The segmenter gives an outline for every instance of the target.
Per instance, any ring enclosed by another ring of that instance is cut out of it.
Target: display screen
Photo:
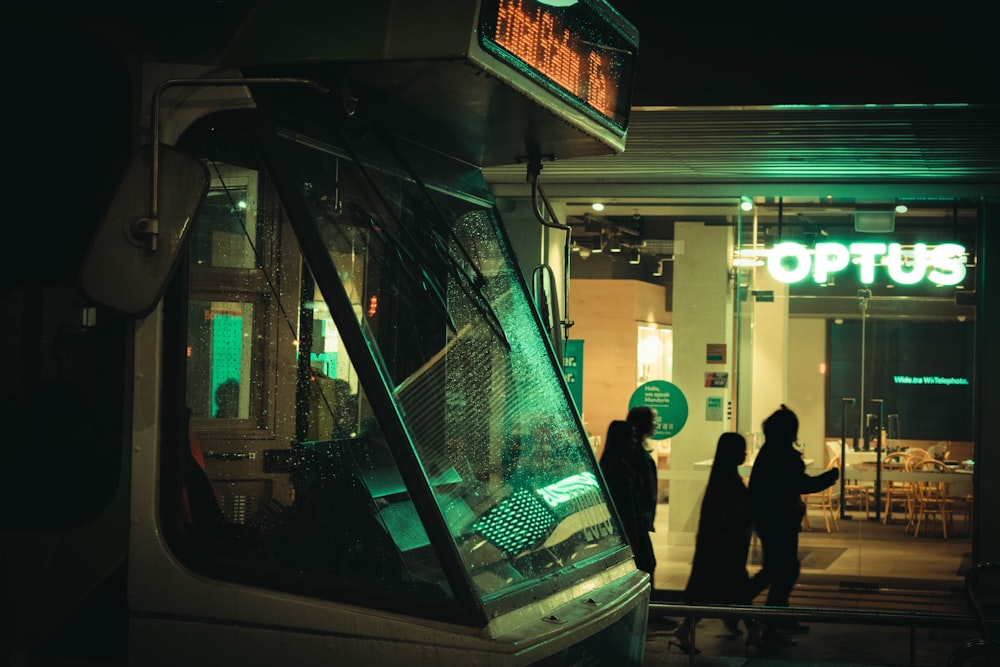
[[[885,415],[898,415],[899,438],[929,440],[972,440],[973,381],[973,322],[923,322],[871,320],[863,330],[860,321],[846,321],[841,324],[830,323],[830,352],[827,436],[841,436],[842,397],[860,397],[862,370],[864,375],[865,412],[879,413],[869,399],[883,399]],[[855,407],[847,417],[847,438],[858,432],[859,416]]]
[[[571,103],[623,131],[626,127],[630,102],[629,96],[637,51],[637,35],[628,23],[605,4],[597,2],[541,2],[534,0],[495,0],[482,3],[480,35],[484,50],[515,67]]]

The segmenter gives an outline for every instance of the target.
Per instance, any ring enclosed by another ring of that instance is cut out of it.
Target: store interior
[[[834,521],[812,506],[808,530],[803,533],[803,578],[827,604],[859,603],[858,591],[909,589],[959,591],[971,557],[972,379],[977,210],[969,201],[908,202],[904,213],[899,200],[877,203],[837,200],[807,201],[757,200],[744,212],[738,202],[668,202],[658,207],[613,204],[598,212],[585,202],[567,202],[565,219],[571,226],[570,338],[584,339],[583,415],[599,446],[602,425],[624,388],[612,386],[604,367],[621,368],[613,356],[624,354],[620,339],[639,340],[643,327],[672,333],[674,301],[673,266],[686,248],[674,242],[674,224],[693,221],[730,230],[732,249],[729,261],[734,352],[753,345],[754,309],[760,297],[756,272],[765,270],[766,252],[783,242],[794,242],[814,252],[818,243],[900,243],[905,267],[913,271],[917,246],[959,243],[966,249],[961,280],[948,286],[925,279],[906,285],[892,279],[884,261],[876,264],[873,280],[861,283],[857,261],[820,283],[811,279],[792,284],[776,296],[787,307],[786,399],[801,417],[800,439],[810,467],[819,472],[837,457],[850,483],[865,489],[854,496],[836,487],[831,500]],[[954,499],[944,525],[925,526],[916,537],[905,506],[886,507],[885,485],[910,482],[872,478],[874,469],[890,452],[925,450],[948,464]],[[691,548],[684,540],[669,539],[670,479],[680,479],[688,495],[707,474],[671,467],[671,442],[657,442],[664,502],[660,540],[663,568],[656,587],[683,589]],[[859,231],[855,224],[860,211],[888,212],[892,228],[875,232]],[[748,437],[753,457],[763,438],[758,426],[739,416],[738,403],[727,417]],[[617,326],[592,313],[596,303],[614,310],[616,301],[633,307],[634,321],[624,313],[613,318]],[[760,361],[732,360],[726,369],[744,379],[762,372]],[[633,373],[623,372],[633,387],[644,380],[643,345],[639,344]],[[916,564],[910,556],[916,544],[923,555]]]

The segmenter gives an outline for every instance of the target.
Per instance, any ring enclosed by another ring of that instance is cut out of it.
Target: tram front
[[[628,119],[628,93],[637,41],[634,29],[602,1],[555,7],[531,0],[449,3],[448,13],[399,2],[375,3],[365,11],[263,3],[231,44],[220,70],[191,78],[165,78],[151,99],[156,155],[136,163],[139,175],[151,174],[155,243],[147,225],[131,226],[134,269],[109,280],[104,261],[120,242],[120,222],[84,270],[83,288],[95,301],[141,317],[135,337],[131,535],[129,564],[130,660],[133,664],[408,664],[641,664],[651,582],[636,569],[557,359],[479,169],[488,164],[621,151]],[[173,276],[165,291],[149,287],[149,274]],[[180,259],[166,267],[149,257],[175,251]]]

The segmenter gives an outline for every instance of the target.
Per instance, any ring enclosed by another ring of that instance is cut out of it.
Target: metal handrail
[[[948,667],[962,667],[967,664],[979,664],[984,657],[988,662],[983,664],[995,664],[1000,661],[1000,642],[992,638],[990,624],[993,620],[988,617],[979,598],[980,592],[980,579],[987,573],[1000,574],[1000,561],[979,561],[966,573],[964,590],[967,598],[972,608],[980,636],[968,640],[964,642],[952,652],[947,663]]]
[[[910,631],[909,643],[910,665],[916,665],[916,628],[930,627],[955,629],[978,628],[978,618],[971,614],[907,611],[876,611],[849,609],[805,607],[784,607],[725,605],[699,605],[675,603],[650,602],[650,611],[669,616],[688,618],[699,618],[742,619],[747,618],[779,620],[810,620],[814,622],[901,627],[908,627]],[[691,624],[691,645],[695,646],[696,625]],[[694,650],[690,654],[690,664],[694,665]]]

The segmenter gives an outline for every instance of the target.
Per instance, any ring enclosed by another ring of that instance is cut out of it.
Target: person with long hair
[[[657,464],[646,441],[656,432],[657,422],[657,412],[648,406],[638,406],[630,409],[625,419],[634,427],[637,445],[632,451],[631,462],[637,476],[637,494],[639,529],[635,537],[636,542],[633,547],[638,568],[649,573],[651,582],[655,591],[654,576],[656,560],[650,532],[655,531],[655,522],[658,500],[658,479]]]
[[[641,523],[639,513],[639,476],[632,463],[634,452],[637,445],[634,427],[626,420],[615,420],[610,423],[600,461],[600,466],[612,500],[626,534],[625,536],[635,555],[636,548],[636,537],[640,530]]]
[[[728,432],[722,434],[718,440],[711,472],[701,505],[694,555],[690,574],[682,596],[687,604],[747,604],[749,574],[746,566],[752,529],[748,490],[738,469],[746,458],[746,439],[738,433]],[[699,619],[688,617],[678,628],[671,643],[686,653],[697,652],[693,645],[693,628]],[[724,619],[724,623],[734,637],[742,635],[736,619]]]

